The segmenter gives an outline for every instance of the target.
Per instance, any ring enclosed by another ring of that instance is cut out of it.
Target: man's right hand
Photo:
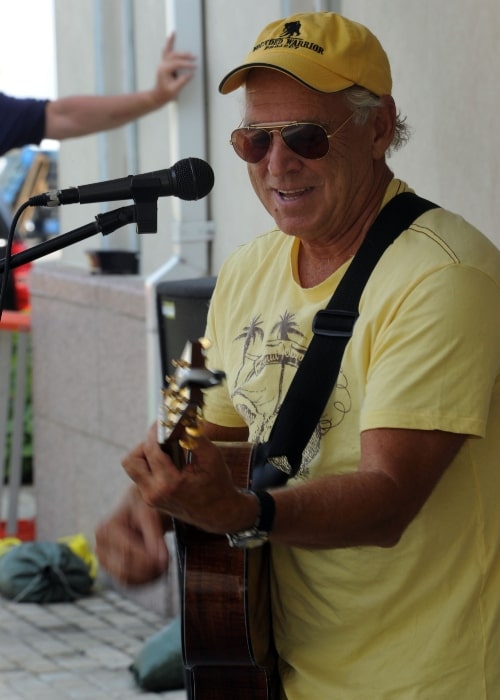
[[[99,524],[96,530],[96,554],[101,565],[108,573],[122,583],[129,585],[140,585],[153,581],[168,569],[169,556],[164,537],[165,528],[160,513],[145,504],[135,486],[128,491],[124,500],[110,516]]]

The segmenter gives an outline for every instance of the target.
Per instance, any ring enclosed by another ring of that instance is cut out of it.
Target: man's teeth
[[[285,198],[292,198],[296,197],[300,195],[306,191],[306,189],[302,188],[303,189],[285,191],[283,190],[279,190],[280,197],[281,196]]]

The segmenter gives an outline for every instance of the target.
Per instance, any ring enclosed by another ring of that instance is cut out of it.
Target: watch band
[[[259,502],[259,513],[254,526],[259,532],[263,532],[270,533],[274,524],[275,514],[275,502],[273,496],[268,491],[262,490],[257,491],[249,490],[249,492],[256,496]]]
[[[259,503],[259,512],[254,525],[247,530],[235,533],[226,533],[230,546],[241,548],[248,548],[260,546],[267,541],[274,522],[275,514],[275,503],[274,499],[270,493],[266,491],[260,491],[246,490],[245,492],[251,494],[256,497]]]

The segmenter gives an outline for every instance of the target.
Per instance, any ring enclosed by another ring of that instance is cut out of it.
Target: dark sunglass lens
[[[285,127],[282,131],[282,136],[287,146],[297,154],[302,157],[310,159],[318,159],[323,157],[328,153],[329,147],[329,143],[327,135],[325,131],[321,126],[314,124],[298,124]]]
[[[242,128],[234,131],[231,138],[231,141],[235,150],[240,157],[247,162],[252,163],[256,163],[262,159],[266,154],[269,148],[271,138],[270,134],[262,129],[254,128]]]

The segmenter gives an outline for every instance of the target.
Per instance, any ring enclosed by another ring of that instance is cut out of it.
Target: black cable
[[[9,278],[10,270],[10,261],[12,253],[12,246],[18,222],[24,210],[30,206],[29,202],[25,202],[19,207],[14,216],[11,223],[5,251],[5,263],[2,280],[0,291],[0,320],[3,313]]]

